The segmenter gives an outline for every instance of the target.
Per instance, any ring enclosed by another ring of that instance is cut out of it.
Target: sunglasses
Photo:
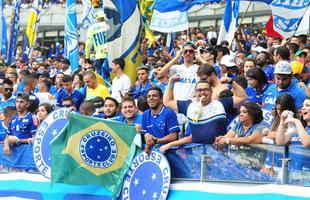
[[[196,92],[200,92],[198,93],[202,92],[206,92],[212,90],[209,88],[198,88],[197,87]]]
[[[71,105],[62,105],[62,107],[66,107],[67,108],[71,107]]]
[[[13,88],[4,88],[4,91],[9,92],[9,91],[13,91]]]
[[[196,52],[193,50],[184,50],[184,53],[191,53],[191,54]]]

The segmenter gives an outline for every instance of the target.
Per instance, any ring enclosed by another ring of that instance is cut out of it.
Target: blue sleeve
[[[187,113],[187,110],[191,102],[191,100],[186,100],[188,101],[177,101],[178,112],[184,114],[186,117]]]
[[[302,108],[304,100],[307,98],[305,93],[304,90],[303,90],[298,86],[297,85],[298,89],[295,94],[295,105],[298,110]]]
[[[223,105],[226,113],[231,113],[229,114],[233,113],[234,104],[233,103],[233,98],[231,97],[224,97],[226,98],[222,98],[219,100]]]
[[[168,132],[169,134],[173,132],[180,132],[179,126],[176,114],[174,111],[169,109],[169,113],[167,117],[167,122]]]
[[[57,97],[57,106],[61,106],[61,101],[63,97],[62,91]]]
[[[147,116],[146,112],[143,112],[142,117],[141,132],[141,134],[143,134],[147,133],[146,122],[146,116]]]
[[[12,121],[13,117],[9,123],[8,127],[6,131],[6,135],[12,135],[11,131],[12,125]]]

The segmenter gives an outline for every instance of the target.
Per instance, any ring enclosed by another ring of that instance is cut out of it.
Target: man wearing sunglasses
[[[16,98],[12,95],[13,93],[13,82],[9,79],[4,79],[3,84],[3,97],[0,101],[0,113],[2,114],[4,109],[9,106],[11,106],[15,107]]]
[[[194,64],[195,56],[195,44],[189,42],[184,45],[182,49],[178,51],[175,58],[174,58],[163,67],[158,73],[158,75],[163,76],[166,72],[170,71],[170,76],[177,75],[179,80],[173,84],[173,90],[174,96],[176,100],[190,100],[193,96],[195,89],[195,84],[199,81],[199,77],[197,75],[198,65]],[[175,64],[180,60],[181,56],[183,58],[184,62],[183,64]]]

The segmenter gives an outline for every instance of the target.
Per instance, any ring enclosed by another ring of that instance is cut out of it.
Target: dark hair
[[[119,105],[119,104],[117,100],[115,98],[111,97],[106,97],[105,102],[108,100],[109,100],[113,101],[116,107],[117,109]]]
[[[279,114],[280,114],[285,110],[288,110],[293,112],[294,113],[294,117],[297,117],[297,110],[295,106],[295,102],[292,96],[288,94],[283,94],[279,96],[278,96],[275,102],[275,106],[274,115],[275,113],[274,119],[271,126],[271,130],[276,131],[278,128],[280,122],[280,118]],[[281,105],[280,106],[281,113],[279,113],[278,112],[276,108],[277,105]]]
[[[290,54],[289,49],[285,46],[279,46],[281,47],[277,47],[275,51],[275,55],[276,54],[280,56],[282,60],[289,60]]]
[[[229,42],[225,40],[221,42],[220,45],[222,45],[229,46]]]
[[[245,89],[249,86],[248,85],[246,78],[243,76],[237,76],[234,80],[236,83],[244,89]]]
[[[135,101],[132,97],[128,96],[125,96],[122,98],[121,105],[122,108],[122,104],[125,102],[132,102],[135,107],[136,105]]]
[[[51,104],[47,103],[43,103],[39,105],[39,107],[43,106],[47,112],[47,114],[51,113],[53,110],[53,106]]]
[[[217,43],[217,39],[215,38],[211,38],[210,40],[210,44],[213,46],[215,46]]]
[[[151,86],[148,91],[148,93],[152,90],[158,91],[160,98],[164,97],[163,96],[162,90],[158,87],[156,86]]]
[[[197,74],[198,76],[202,75],[206,75],[210,76],[213,72],[217,77],[217,74],[215,68],[213,66],[206,64],[204,65],[199,66],[197,70]]]
[[[51,87],[51,82],[47,80],[44,80],[40,82],[44,84],[44,85],[48,90],[49,91]]]
[[[234,96],[233,92],[230,90],[227,89],[222,91],[219,93],[219,99],[227,97],[231,97]]]
[[[24,70],[20,71],[20,74],[25,76],[29,76],[30,75],[30,71],[28,70]]]
[[[139,110],[143,112],[148,109],[150,108],[147,102],[147,96],[145,95],[143,95],[139,97],[138,100],[137,105]]]
[[[120,58],[116,58],[112,61],[113,62],[111,63],[118,64],[122,70],[124,70],[125,66],[125,62],[124,59],[119,57]]]
[[[307,42],[307,35],[303,34],[299,35],[298,34],[298,39],[300,43],[306,44]]]
[[[18,78],[18,76],[17,72],[13,71],[13,72],[8,73],[11,74],[16,78]]]
[[[3,110],[3,114],[5,118],[10,116],[11,115],[15,114],[16,112],[16,108],[13,106],[9,106],[7,107]]]
[[[70,101],[71,105],[74,105],[74,99],[73,101],[72,97],[67,96],[65,97],[61,100],[61,104],[62,103],[65,101]]]
[[[200,80],[196,83],[195,87],[195,91],[198,85],[199,84],[204,83],[208,84],[211,90],[212,90],[212,89],[209,83],[205,80]]]
[[[263,114],[261,109],[259,105],[253,102],[245,102],[240,106],[244,106],[247,110],[247,111],[251,117],[253,121],[253,124],[257,124],[261,122],[263,119]]]
[[[93,104],[94,103],[90,100],[84,100],[86,101],[82,102],[79,108],[79,110],[84,110],[81,108],[85,108],[86,112],[85,114],[89,114],[90,113],[91,115],[96,112],[95,107]]]
[[[4,78],[3,84],[12,85],[13,85],[13,83],[10,79],[6,78],[5,80]]]
[[[62,79],[63,80],[61,81],[66,83],[72,81],[72,77],[69,75],[64,75]]]
[[[299,50],[299,45],[295,43],[289,43],[287,46],[289,50],[293,51],[293,55],[294,54]]]
[[[250,78],[254,79],[258,81],[258,86],[263,87],[266,83],[267,85],[267,78],[265,72],[260,68],[255,67],[250,69],[246,72],[246,76],[249,78]]]

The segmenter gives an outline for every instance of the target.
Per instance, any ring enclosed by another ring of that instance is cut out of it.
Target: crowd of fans
[[[286,40],[266,36],[257,30],[253,32],[245,26],[237,32],[231,45],[226,40],[217,45],[217,34],[212,26],[207,33],[195,27],[179,33],[175,39],[173,52],[169,52],[164,35],[158,33],[156,42],[149,44],[147,38],[141,41],[143,64],[137,67],[137,81],[132,85],[129,77],[124,73],[125,61],[121,58],[115,58],[110,66],[114,78],[108,83],[95,71],[99,68],[91,60],[85,58],[85,44],[81,43],[79,47],[79,69],[73,73],[70,68],[70,61],[63,58],[63,48],[61,43],[52,44],[45,55],[38,49],[34,50],[29,63],[22,59],[19,46],[15,64],[8,66],[3,62],[0,71],[0,113],[4,117],[0,129],[1,139],[4,144],[4,153],[10,154],[10,146],[26,143],[32,143],[37,127],[54,108],[67,107],[72,111],[89,116],[113,120],[136,125],[143,136],[147,153],[158,144],[162,153],[174,146],[178,146],[192,142],[207,144],[214,144],[219,147],[232,144],[236,145],[259,144],[265,143],[278,145],[299,144],[310,147],[310,79],[310,46],[306,35],[294,36]],[[265,125],[262,109],[272,112],[274,117],[271,127]],[[239,116],[239,122],[228,132],[227,127],[236,116]]]

